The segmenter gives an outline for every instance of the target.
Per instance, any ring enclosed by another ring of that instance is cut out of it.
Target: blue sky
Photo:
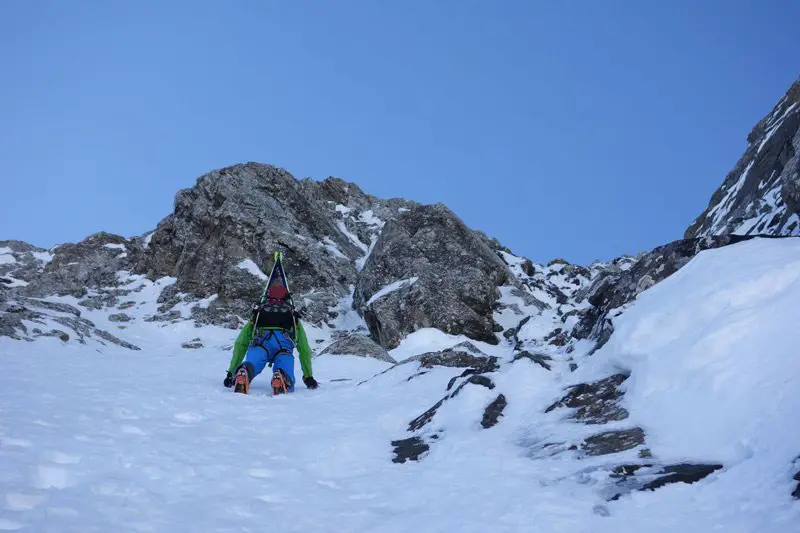
[[[370,1],[49,1],[5,0],[0,7],[0,239],[17,238],[45,247],[103,230],[130,236],[148,231],[171,212],[174,195],[208,170],[246,161],[273,163],[300,177],[336,176],[355,182],[372,195],[446,203],[471,226],[485,231],[519,253],[541,261],[558,256],[581,263],[642,251],[681,237],[746,147],[746,135],[800,74],[799,2],[697,1]]]

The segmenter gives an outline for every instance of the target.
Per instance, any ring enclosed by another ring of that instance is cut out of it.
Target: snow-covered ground
[[[793,459],[800,453],[800,361],[799,357],[800,241],[757,240],[699,254],[686,268],[644,293],[614,320],[616,331],[610,342],[593,356],[580,358],[575,373],[556,365],[551,372],[527,360],[509,362],[507,345],[475,344],[505,362],[491,377],[497,388],[470,386],[440,408],[429,428],[443,431],[422,461],[393,464],[391,440],[408,437],[408,422],[444,396],[446,383],[463,369],[437,368],[417,376],[419,362],[403,364],[373,378],[390,365],[363,357],[321,356],[312,361],[321,389],[272,398],[265,378],[255,380],[251,396],[235,395],[221,385],[236,332],[216,327],[195,328],[189,321],[167,324],[142,321],[156,304],[142,303],[129,310],[136,320],[121,325],[108,321],[101,310],[84,313],[99,326],[143,348],[136,353],[114,345],[64,343],[53,337],[30,343],[0,338],[0,530],[43,532],[175,531],[430,532],[733,532],[800,531],[800,503],[791,500]],[[636,450],[603,457],[582,457],[577,454],[536,455],[530,444],[552,436],[581,437],[610,427],[587,426],[544,411],[571,384],[599,379],[621,370],[631,371],[623,403],[630,414],[618,427],[642,426],[653,462],[707,461],[723,463],[724,469],[693,485],[673,484],[652,492],[634,492],[610,503],[604,490],[609,467],[636,460]],[[398,359],[451,346],[464,339],[421,329],[391,353]],[[481,414],[500,391],[509,403],[497,427],[481,429]],[[143,289],[142,300],[159,293],[166,280]],[[198,337],[204,345],[201,349],[183,349],[181,344]],[[309,327],[312,342],[327,333]]]

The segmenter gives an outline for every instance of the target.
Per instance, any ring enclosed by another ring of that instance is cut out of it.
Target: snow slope
[[[799,531],[800,505],[790,499],[792,462],[800,450],[800,431],[795,421],[800,403],[800,360],[796,356],[800,293],[800,240],[756,240],[702,253],[675,275],[642,294],[614,320],[616,333],[594,357],[576,355],[577,371],[556,364],[551,372],[526,360],[510,362],[511,345],[492,347],[503,366],[490,375],[496,389],[472,385],[441,407],[430,425],[440,436],[420,462],[393,463],[390,441],[407,436],[408,423],[442,397],[447,383],[464,369],[437,367],[421,375],[418,361],[394,366],[361,357],[321,356],[312,361],[321,389],[270,398],[267,379],[256,379],[251,396],[235,395],[221,386],[236,331],[210,326],[197,328],[189,321],[165,324],[143,321],[155,304],[143,303],[129,310],[134,320],[120,325],[108,321],[105,312],[86,310],[87,318],[143,348],[136,353],[114,345],[64,343],[52,337],[29,343],[0,337],[0,530],[76,532],[140,531],[423,532],[463,531],[654,532],[728,532]],[[652,492],[634,492],[614,502],[606,501],[609,468],[636,459],[636,450],[595,458],[572,453],[533,454],[534,443],[556,436],[580,438],[598,430],[543,411],[571,384],[599,379],[622,369],[631,372],[623,402],[631,417],[615,424],[642,426],[655,462],[714,461],[725,468],[695,485],[673,484]],[[460,341],[422,329],[397,349],[404,357]],[[497,427],[481,429],[481,415],[500,390],[509,403]],[[312,344],[327,342],[329,332],[309,327]],[[204,347],[190,351],[180,345],[197,337]]]

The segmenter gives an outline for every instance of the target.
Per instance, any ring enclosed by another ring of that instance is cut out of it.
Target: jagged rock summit
[[[748,147],[732,171],[728,174],[720,188],[714,193],[707,208],[686,230],[684,238],[692,238],[733,233],[743,235],[765,234],[774,235],[800,235],[800,166],[798,162],[800,150],[800,79],[798,79],[768,115],[758,123],[747,137]]]

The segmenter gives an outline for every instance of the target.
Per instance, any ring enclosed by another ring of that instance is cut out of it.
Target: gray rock
[[[424,327],[434,327],[451,334],[464,334],[475,339],[497,344],[492,316],[494,304],[499,297],[498,286],[510,283],[514,279],[504,262],[485,243],[444,205],[418,206],[387,223],[357,281],[354,303],[363,315],[373,338],[388,349],[396,347],[403,336]],[[393,283],[414,278],[418,281],[377,298],[378,292]]]
[[[131,316],[124,313],[117,313],[109,315],[108,320],[112,322],[128,322],[134,319]]]
[[[428,444],[424,442],[421,437],[411,437],[409,438],[392,441],[391,444],[394,448],[395,457],[391,461],[395,463],[404,463],[407,461],[417,461],[428,452],[430,448]]]
[[[565,408],[576,409],[570,417],[587,424],[605,424],[611,421],[619,421],[628,417],[629,413],[619,405],[623,392],[618,388],[629,376],[625,374],[616,374],[607,378],[591,383],[585,383],[573,386],[565,396],[547,408],[544,412],[550,412],[558,408]]]
[[[471,384],[482,386],[491,390],[495,388],[495,385],[491,379],[483,375],[477,374],[471,374],[449,397],[450,399],[455,398],[466,385]],[[454,383],[459,377],[457,377],[452,379],[448,386],[448,391]],[[460,377],[466,377],[463,373]]]
[[[78,304],[89,309],[98,310],[104,309],[104,308],[116,306],[118,302],[118,298],[115,295],[108,293],[90,296],[78,302]]]
[[[77,317],[81,317],[81,311],[75,307],[71,305],[63,303],[53,302],[31,298],[19,297],[18,300],[21,304],[27,307],[47,310],[62,313],[69,314]]]
[[[359,334],[351,334],[335,342],[322,351],[321,355],[329,354],[334,355],[354,355],[376,359],[393,364],[398,364],[389,354],[385,349],[376,343],[368,336]]]
[[[486,429],[493,427],[498,423],[499,418],[503,416],[503,412],[507,405],[507,401],[504,395],[500,393],[497,398],[486,407],[481,423],[482,427]]]
[[[63,342],[68,342],[70,338],[69,334],[63,331],[55,329],[51,330],[48,332],[42,332],[37,329],[32,329],[33,333],[38,337],[54,337],[58,338]]]
[[[409,423],[408,432],[414,432],[421,429],[433,420],[434,417],[439,408],[451,397],[448,395],[443,398],[423,413],[414,419]]]
[[[191,340],[192,341],[182,343],[182,348],[187,349],[199,349],[204,347],[204,345],[201,340],[200,338],[195,338]]]
[[[499,367],[498,361],[497,357],[489,356],[483,353],[470,343],[462,343],[451,348],[437,352],[429,352],[409,359],[420,362],[421,367],[426,368],[432,368],[435,366],[441,366],[459,368],[472,368],[477,373],[483,373],[496,371]]]
[[[705,478],[714,472],[723,468],[722,464],[696,464],[683,463],[663,466],[648,464],[626,464],[615,467],[610,475],[615,484],[611,489],[614,495],[607,499],[611,501],[617,500],[622,496],[634,490],[641,491],[652,491],[669,484],[678,483],[692,484]]]
[[[529,360],[534,363],[549,371],[551,370],[551,365],[552,357],[545,354],[536,354],[528,352],[523,350],[516,353],[512,361],[515,362],[520,360],[525,359]]]
[[[471,384],[485,387],[491,390],[495,388],[494,384],[488,377],[480,375],[474,374],[474,369],[470,369],[469,373],[465,372],[460,377],[470,376],[464,382],[451,393],[446,395],[430,408],[409,423],[408,431],[413,432],[418,431],[432,421],[439,408],[446,402],[458,396],[462,389],[466,386]],[[448,391],[458,378],[452,379],[448,386]]]
[[[176,321],[181,319],[182,315],[180,311],[175,310],[164,314],[156,314],[145,318],[145,322],[161,322]]]
[[[117,271],[132,271],[135,259],[141,252],[136,245],[123,237],[103,232],[93,235],[76,244],[64,244],[53,249],[53,259],[45,265],[41,274],[32,280],[28,286],[19,289],[20,293],[28,296],[41,297],[53,295],[69,295],[81,297],[87,294],[88,290],[114,287],[118,286]]]
[[[796,499],[800,499],[800,470],[794,477],[793,479],[798,482],[797,486],[792,493],[792,496]]]
[[[636,427],[631,429],[615,431],[608,431],[591,436],[585,439],[580,448],[589,456],[598,456],[616,453],[632,449],[644,443],[644,431],[640,428]]]
[[[724,467],[720,464],[679,464],[666,466],[661,471],[658,478],[645,484],[641,490],[653,490],[674,483],[685,483],[690,484],[698,481]]]
[[[263,281],[238,265],[243,261],[252,260],[266,275],[272,263],[272,252],[277,249],[285,250],[284,262],[296,300],[304,302],[306,320],[315,323],[324,321],[331,303],[348,294],[357,277],[356,263],[366,252],[349,235],[361,234],[368,242],[381,229],[368,219],[364,222],[346,219],[334,210],[336,202],[355,210],[369,207],[374,216],[398,216],[399,208],[410,203],[402,201],[384,201],[367,196],[354,185],[332,178],[321,183],[309,180],[297,181],[287,171],[268,165],[249,163],[212,172],[199,178],[195,187],[180,191],[176,197],[174,213],[161,222],[152,236],[142,269],[151,277],[172,276],[178,278],[176,288],[182,292],[203,297],[218,293],[221,304],[247,309],[260,294]],[[321,297],[325,300],[320,306],[316,300]]]
[[[98,329],[93,330],[94,335],[114,344],[128,349],[134,351],[139,351],[142,349],[137,346],[132,344],[117,337],[106,331]]]

